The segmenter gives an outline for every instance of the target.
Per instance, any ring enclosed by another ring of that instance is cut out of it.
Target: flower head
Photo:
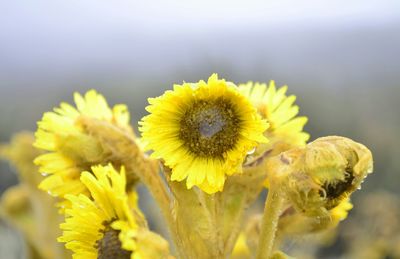
[[[35,159],[35,163],[40,166],[39,171],[47,176],[40,184],[39,187],[55,196],[63,197],[67,194],[72,194],[87,193],[87,190],[79,179],[82,171],[89,170],[92,165],[103,164],[111,161],[119,165],[113,159],[113,155],[111,151],[104,147],[101,142],[86,129],[83,123],[86,120],[94,120],[103,121],[128,133],[133,134],[131,127],[129,125],[129,114],[126,105],[117,105],[111,110],[106,101],[102,95],[98,94],[94,89],[86,93],[84,97],[77,93],[75,93],[74,97],[77,108],[65,103],[61,103],[60,107],[54,109],[54,112],[49,112],[45,113],[42,119],[38,124],[38,129],[35,135],[36,139],[34,146],[50,152],[39,156]]]
[[[202,81],[195,83],[185,83],[181,85],[175,85],[173,91],[168,91],[158,98],[149,98],[150,105],[146,108],[150,114],[142,119],[140,130],[147,149],[153,149],[152,157],[164,160],[165,165],[172,169],[171,180],[182,181],[186,179],[187,188],[197,185],[206,193],[213,193],[222,190],[226,176],[239,172],[246,153],[256,146],[260,142],[268,141],[263,135],[268,126],[266,122],[262,120],[246,97],[241,94],[233,84],[219,79],[215,73],[209,78],[208,82]]]
[[[292,147],[300,146],[304,146],[310,135],[302,130],[307,121],[307,117],[296,117],[299,111],[299,107],[294,104],[296,97],[295,95],[286,96],[287,86],[276,89],[274,81],[270,81],[269,85],[262,83],[257,83],[249,82],[246,84],[239,85],[239,90],[250,99],[252,104],[256,107],[259,114],[269,122],[270,126],[264,135],[269,139],[269,144],[260,145],[258,148],[260,153],[272,147],[274,148],[274,154],[278,154],[283,151],[285,151]]]
[[[125,170],[122,168],[120,173],[116,171],[111,165],[106,166],[96,166],[92,167],[92,172],[83,172],[81,176],[82,183],[87,187],[91,194],[93,200],[82,194],[78,196],[74,195],[67,195],[66,198],[72,202],[72,208],[66,210],[66,222],[60,225],[63,231],[63,235],[57,241],[66,243],[66,248],[72,250],[74,254],[74,258],[120,258],[143,259],[151,258],[145,256],[147,252],[149,243],[143,244],[141,234],[143,231],[148,236],[148,231],[141,228],[134,217],[132,211],[137,204],[132,204],[125,190],[126,184]],[[163,248],[167,247],[164,240],[156,234],[151,233],[153,239],[162,242]]]
[[[279,186],[291,201],[295,208],[309,216],[324,214],[329,210],[339,205],[340,202],[348,198],[352,192],[359,188],[367,174],[372,172],[372,156],[370,151],[363,145],[346,138],[333,136],[318,139],[304,147],[297,148],[283,153],[271,159],[269,163],[269,171],[274,172],[269,175],[271,185]]]

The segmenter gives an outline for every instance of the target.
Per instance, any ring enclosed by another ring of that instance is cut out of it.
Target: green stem
[[[264,214],[262,220],[261,231],[257,250],[256,257],[258,259],[266,259],[270,257],[272,253],[274,242],[276,232],[283,202],[283,199],[278,191],[273,188],[272,187],[269,191],[267,199],[265,205]]]
[[[212,226],[214,227],[215,243],[215,258],[224,258],[223,254],[224,248],[224,241],[222,235],[222,228],[223,224],[224,223],[220,222],[221,218],[220,207],[221,206],[220,202],[220,198],[219,193],[208,196],[210,203],[211,218]]]
[[[227,240],[226,241],[224,254],[226,259],[227,258],[231,255],[233,249],[241,230],[244,211],[245,211],[247,193],[240,193],[237,195],[241,198],[238,198],[239,202],[239,205],[234,214],[235,214],[234,219],[230,222],[230,226],[233,226],[230,230],[230,234]]]

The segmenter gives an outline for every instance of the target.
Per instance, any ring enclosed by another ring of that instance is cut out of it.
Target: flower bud
[[[272,185],[279,186],[296,209],[306,215],[311,216],[326,215],[327,211],[339,205],[340,202],[348,198],[352,192],[361,188],[360,186],[367,174],[372,172],[372,155],[368,148],[347,138],[333,136],[318,139],[304,147],[289,150],[271,159],[268,164],[268,170],[272,173],[268,176]]]
[[[0,202],[0,207],[1,213],[12,219],[16,219],[18,214],[20,215],[32,210],[31,204],[29,200],[29,189],[25,186],[15,186],[8,189],[2,196]]]
[[[37,173],[38,168],[34,165],[33,160],[35,157],[43,153],[39,150],[33,147],[34,137],[32,133],[28,132],[22,132],[13,136],[9,144],[0,145],[0,158],[3,158],[9,161],[15,168],[18,175],[19,180],[23,182],[36,189],[38,184],[43,180],[43,176]]]

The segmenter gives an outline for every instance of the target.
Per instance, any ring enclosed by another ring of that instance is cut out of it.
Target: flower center
[[[332,200],[337,198],[341,196],[344,193],[349,190],[352,185],[354,177],[352,172],[351,169],[346,169],[346,175],[344,180],[339,182],[335,184],[324,184],[323,188],[326,192],[327,198]]]
[[[240,119],[231,102],[222,98],[219,98],[215,100],[199,100],[194,102],[185,112],[180,122],[180,137],[184,142],[185,145],[190,151],[199,156],[206,157],[217,157],[222,159],[225,152],[234,148],[235,145],[239,136],[240,126]]]
[[[122,245],[118,237],[120,231],[115,230],[110,227],[107,227],[104,231],[104,233],[103,238],[97,241],[96,247],[98,250],[98,259],[129,259],[131,255],[131,251],[123,250],[121,247]]]

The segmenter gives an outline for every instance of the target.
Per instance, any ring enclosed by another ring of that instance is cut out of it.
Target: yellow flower
[[[275,150],[274,155],[293,147],[298,146],[304,146],[310,135],[302,130],[307,121],[307,117],[296,117],[299,111],[299,107],[294,104],[296,97],[295,95],[286,96],[287,86],[276,89],[274,81],[270,81],[268,86],[264,83],[257,83],[249,82],[246,84],[239,85],[240,91],[251,100],[252,104],[256,107],[259,114],[269,122],[270,126],[264,135],[271,141],[266,145],[258,147],[260,148],[274,147]]]
[[[351,204],[350,199],[346,199],[339,203],[340,204],[329,211],[329,212],[332,224],[331,225],[331,226],[336,227],[340,221],[342,221],[347,218],[349,212],[353,207],[352,202]]]
[[[92,172],[83,172],[81,176],[82,183],[87,187],[91,194],[92,200],[83,194],[77,195],[67,195],[66,198],[72,202],[72,208],[66,210],[66,222],[60,225],[64,233],[57,241],[66,243],[66,248],[72,250],[74,258],[83,258],[87,259],[94,258],[124,258],[139,259],[162,258],[158,255],[168,253],[168,246],[165,240],[154,233],[140,227],[135,218],[132,210],[136,209],[137,204],[130,203],[130,199],[125,191],[126,185],[126,178],[124,169],[119,173],[110,165],[106,166],[92,166]],[[154,257],[149,257],[148,249],[153,250],[152,255],[157,255]],[[159,247],[153,247],[153,243],[160,243]],[[152,240],[148,240],[150,235]]]
[[[259,117],[255,109],[246,97],[239,93],[235,85],[219,79],[215,73],[206,82],[201,80],[197,83],[185,83],[181,85],[174,85],[174,90],[165,92],[161,97],[148,99],[150,104],[146,109],[150,114],[142,119],[139,129],[142,133],[142,139],[148,149],[154,150],[151,157],[164,160],[165,165],[172,169],[171,180],[182,181],[186,179],[187,189],[197,186],[207,193],[214,193],[222,190],[224,185],[226,175],[231,175],[241,171],[241,166],[246,154],[260,142],[268,142],[263,133],[269,125]]]
[[[39,172],[47,176],[40,184],[39,188],[46,191],[55,196],[63,197],[67,194],[72,194],[87,193],[86,189],[79,179],[82,171],[89,170],[91,165],[102,164],[112,161],[112,153],[104,147],[101,142],[88,131],[81,122],[86,119],[102,121],[106,122],[130,134],[134,134],[129,124],[129,113],[125,105],[117,105],[110,109],[104,97],[93,90],[89,90],[83,98],[80,94],[75,93],[74,97],[77,108],[65,103],[61,103],[60,107],[54,109],[54,112],[49,112],[45,113],[42,119],[38,124],[38,129],[35,134],[36,140],[33,146],[50,152],[39,156],[35,159],[35,163],[40,166]]]

